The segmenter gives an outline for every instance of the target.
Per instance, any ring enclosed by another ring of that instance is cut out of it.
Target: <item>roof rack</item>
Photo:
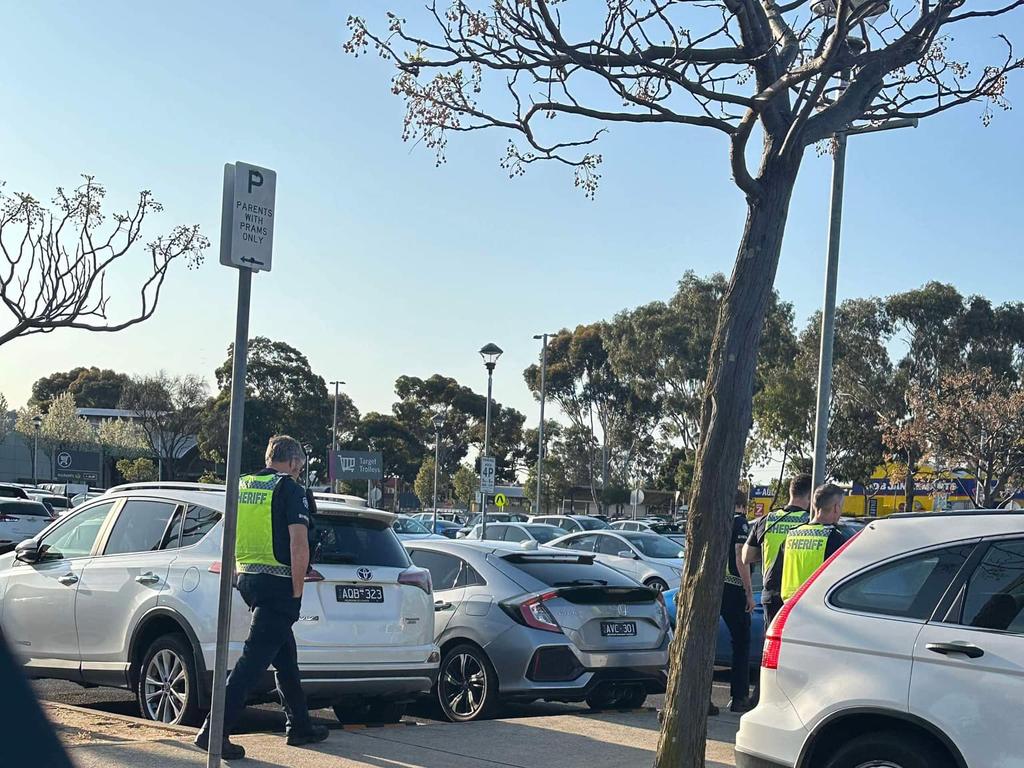
[[[226,485],[171,481],[152,481],[148,482],[127,483],[110,488],[105,493],[141,490],[184,490],[217,493],[225,493]]]

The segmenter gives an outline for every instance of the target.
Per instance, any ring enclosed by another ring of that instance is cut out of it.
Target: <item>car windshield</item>
[[[0,497],[13,498],[24,498],[26,494],[20,488],[8,486],[0,486]]]
[[[562,536],[566,535],[566,531],[556,527],[544,525],[526,525],[526,529],[534,539],[540,543],[546,543]]]
[[[12,502],[0,502],[0,515],[8,515],[14,517],[39,517],[50,518],[51,514],[44,504],[36,501],[28,501]]]
[[[608,524],[600,520],[593,518],[575,518],[576,522],[585,530],[596,530],[608,528]]]
[[[655,558],[679,558],[680,545],[663,536],[651,533],[627,533],[622,536],[645,556]]]
[[[404,534],[428,534],[431,532],[421,522],[412,518],[399,517],[393,524],[394,529],[397,533]]]
[[[489,513],[485,516],[488,523],[505,523],[510,522],[510,515],[498,513],[499,514]],[[468,525],[470,527],[482,524],[482,515],[475,515]]]
[[[67,508],[70,506],[70,502],[66,497],[60,496],[47,496],[45,497],[39,497],[39,501],[47,503],[52,507],[57,508]]]
[[[407,553],[387,522],[375,519],[341,516],[317,515],[315,519],[314,542],[314,562],[328,564],[353,564],[405,568],[410,565]]]

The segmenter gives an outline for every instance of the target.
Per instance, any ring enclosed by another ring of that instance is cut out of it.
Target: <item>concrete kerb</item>
[[[69,704],[61,702],[45,701],[43,705],[45,710],[64,710],[95,719],[113,720],[121,722],[134,728],[143,727],[166,731],[180,738],[194,739],[198,732],[197,728],[157,722],[149,720]]]

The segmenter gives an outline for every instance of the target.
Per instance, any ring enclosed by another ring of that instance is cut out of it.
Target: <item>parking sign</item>
[[[481,459],[481,482],[480,489],[483,494],[493,494],[495,491],[496,459],[492,457],[486,457]]]

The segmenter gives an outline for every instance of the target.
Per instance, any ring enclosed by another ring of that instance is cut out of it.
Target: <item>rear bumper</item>
[[[603,685],[643,685],[650,694],[660,694],[666,690],[669,640],[667,635],[661,647],[653,650],[632,650],[602,653],[581,651],[568,641],[552,642],[557,636],[534,629],[516,626],[494,640],[485,649],[498,675],[501,697],[508,700],[528,700],[545,699],[563,701],[582,701],[597,688]],[[576,660],[576,665],[566,665],[566,675],[560,679],[555,675],[537,675],[531,665],[537,652],[545,649],[566,649]]]
[[[409,701],[429,694],[438,677],[438,664],[434,662],[420,665],[384,666],[377,668],[344,669],[332,668],[317,668],[306,665],[300,666],[300,675],[303,689],[309,699],[328,703],[343,699],[368,699],[394,701]],[[257,703],[276,699],[274,675],[269,670],[254,689],[250,698],[250,703]],[[212,689],[212,673],[207,673],[207,691]]]
[[[415,698],[429,693],[438,677],[438,663],[417,666],[383,669],[365,669],[346,671],[312,669],[308,667],[300,668],[303,689],[309,698],[325,698],[356,697],[395,700]]]
[[[747,754],[736,750],[734,754],[735,758],[735,764],[737,768],[792,768],[792,765]]]

